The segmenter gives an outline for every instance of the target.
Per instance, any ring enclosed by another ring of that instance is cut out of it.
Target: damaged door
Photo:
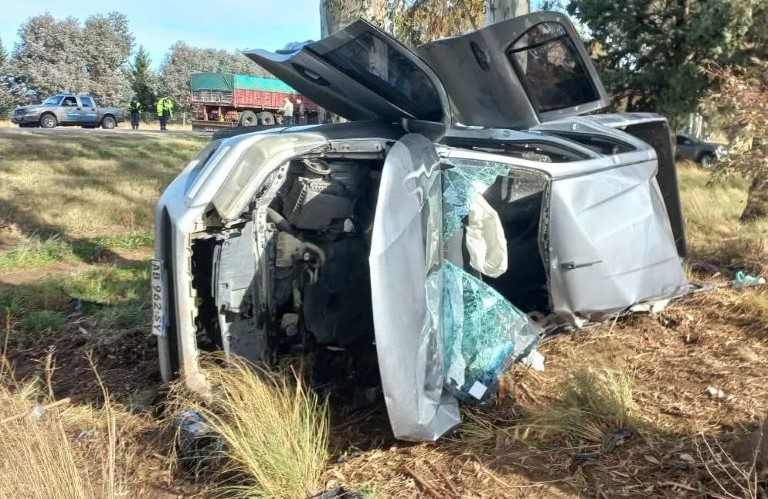
[[[384,395],[393,432],[397,438],[412,441],[434,440],[460,422],[457,400],[443,391],[442,339],[440,333],[442,217],[442,197],[438,157],[434,144],[419,134],[408,134],[396,143],[388,154],[382,172],[374,223],[369,261],[377,353]]]
[[[432,142],[419,134],[408,134],[394,145],[383,167],[369,259],[377,351],[384,395],[394,434],[399,440],[435,440],[459,422],[457,400],[472,402],[487,401],[497,386],[500,374],[515,360],[530,351],[540,337],[540,328],[484,280],[484,276],[498,276],[506,270],[506,244],[498,217],[483,197],[484,191],[499,177],[510,173],[507,165],[456,161],[439,157]],[[470,253],[469,259],[463,259],[464,248]]]
[[[554,179],[551,187],[549,218],[550,293],[554,312],[577,325],[600,321],[635,304],[679,296],[685,292],[687,285],[662,196],[656,178],[656,161],[646,161],[595,172],[586,172]]]

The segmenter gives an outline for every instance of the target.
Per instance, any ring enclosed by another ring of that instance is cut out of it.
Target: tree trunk
[[[336,32],[360,18],[366,19],[376,24],[382,24],[386,13],[387,0],[320,0],[321,37],[324,38]]]
[[[378,25],[383,25],[386,12],[387,0],[320,0],[321,39],[330,36],[358,19],[362,18]],[[322,108],[318,108],[318,118],[320,123],[339,122],[340,118],[333,113]]]
[[[749,190],[747,204],[741,216],[741,221],[745,222],[768,216],[768,172],[764,171],[756,176],[753,180]]]
[[[484,24],[486,26],[505,20],[524,15],[530,13],[530,4],[529,0],[487,0]]]

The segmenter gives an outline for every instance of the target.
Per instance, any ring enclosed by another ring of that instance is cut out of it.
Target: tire
[[[709,153],[704,153],[700,155],[697,161],[702,167],[706,169],[710,169],[714,167],[716,162],[716,158],[713,154]]]
[[[257,115],[253,111],[247,110],[248,111],[243,111],[240,115],[238,122],[238,126],[254,126],[258,124],[258,120]]]
[[[276,122],[274,115],[270,112],[264,112],[258,113],[258,125],[274,125]]]
[[[51,129],[56,127],[58,123],[56,117],[50,113],[46,113],[41,116],[40,121],[40,128],[46,128]]]
[[[114,117],[110,115],[109,115],[102,117],[101,125],[103,129],[114,129],[117,125],[116,121]]]

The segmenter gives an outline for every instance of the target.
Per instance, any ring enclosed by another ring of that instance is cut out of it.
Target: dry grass
[[[635,407],[633,396],[633,382],[627,374],[608,369],[598,371],[587,368],[580,368],[568,376],[556,401],[548,405],[536,418],[535,427],[543,433],[564,436],[569,444],[578,446],[586,444],[601,444],[609,431],[635,426],[632,418]]]
[[[320,479],[328,460],[328,420],[327,407],[294,376],[282,376],[262,370],[242,360],[233,360],[228,367],[221,367],[212,362],[207,363],[206,375],[212,387],[212,399],[204,400],[186,393],[178,386],[174,406],[197,411],[215,433],[221,436],[226,447],[227,463],[222,471],[223,475],[235,475],[244,477],[244,483],[223,485],[218,490],[222,497],[245,497],[299,498],[321,489]]]
[[[738,220],[746,204],[749,179],[734,175],[726,177],[713,178],[710,172],[697,167],[691,163],[681,163],[678,167],[684,215],[691,255],[694,258],[712,261],[724,265],[742,265],[755,272],[761,272],[768,268],[768,220],[759,220],[743,224]]]
[[[0,498],[91,498],[95,499],[125,497],[131,489],[131,471],[134,466],[134,449],[129,442],[147,425],[144,419],[130,414],[112,403],[105,389],[103,405],[99,408],[71,403],[69,399],[53,400],[50,386],[45,390],[36,382],[16,383],[6,370],[4,375],[0,370],[0,440],[4,444],[0,458]]]
[[[157,136],[125,133],[76,135],[68,134],[38,134],[10,129],[2,132],[0,143],[0,201],[0,220],[12,223],[23,233],[62,234],[72,238],[84,236],[103,236],[129,232],[146,233],[151,231],[154,205],[161,192],[198,150],[206,139],[194,136]]]

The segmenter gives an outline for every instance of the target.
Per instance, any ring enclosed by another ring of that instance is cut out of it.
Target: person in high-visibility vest
[[[131,101],[129,107],[130,111],[131,121],[132,130],[139,130],[140,111],[142,110],[142,104],[138,101],[136,96],[134,96]]]
[[[162,97],[157,101],[156,108],[157,115],[159,119],[160,123],[160,130],[166,130],[168,118],[172,117],[173,109],[173,104],[170,98],[166,97]]]

